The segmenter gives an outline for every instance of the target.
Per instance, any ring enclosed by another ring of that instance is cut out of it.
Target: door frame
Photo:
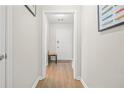
[[[73,39],[73,59],[72,63],[73,73],[74,80],[75,79],[79,80],[78,71],[78,67],[79,61],[77,60],[78,56],[78,48],[77,50],[78,46],[78,32],[79,34],[78,28],[78,24],[77,26],[78,20],[77,12],[76,10],[72,11],[71,9],[71,11],[65,10],[56,10],[58,11],[54,10],[43,10],[42,13],[42,25],[43,23],[42,28],[41,37],[42,37],[41,41],[42,43],[40,44],[42,49],[41,48],[41,52],[40,55],[42,56],[41,59],[41,76],[43,80],[46,76],[47,61],[47,55],[48,57],[47,52],[48,48],[47,47],[47,31],[45,23],[47,22],[47,18],[46,13],[72,13],[74,16],[74,24]]]
[[[12,88],[13,86],[13,6],[9,5],[11,6],[5,6],[6,11],[5,9],[6,15],[5,13],[6,20],[6,24],[5,22],[6,28],[6,53],[7,57],[6,62],[6,79],[5,77],[6,81],[5,87],[8,88]]]
[[[13,28],[12,30],[13,24],[13,17],[12,12],[13,14],[12,10],[12,6],[8,6],[4,5],[3,8],[4,6],[4,11],[5,23],[4,21],[5,29],[5,49],[6,47],[5,52],[5,57],[6,55],[5,64],[5,88],[12,88],[13,86],[13,41],[12,43],[13,39],[12,35],[13,33]]]
[[[1,15],[1,31],[2,29],[1,33],[0,33],[2,38],[0,38],[0,39],[4,39],[2,40],[1,41],[2,46],[0,47],[2,47],[1,51],[1,55],[5,56],[4,57],[4,59],[2,59],[0,63],[2,65],[0,66],[1,68],[0,67],[1,72],[0,70],[1,74],[1,78],[0,76],[1,83],[0,81],[1,85],[0,83],[0,88],[4,88],[6,84],[5,85],[6,81],[6,78],[5,80],[6,76],[5,73],[6,75],[6,61],[5,57],[6,49],[6,10],[5,6],[1,6],[0,8],[2,9],[0,9]],[[3,48],[4,48],[4,49],[3,50]]]

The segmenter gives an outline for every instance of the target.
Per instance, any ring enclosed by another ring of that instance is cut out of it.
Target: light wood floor
[[[63,61],[65,62],[59,62],[56,64],[53,62],[48,65],[47,69],[46,78],[44,80],[40,80],[38,83],[37,88],[83,88],[83,86],[80,81],[76,80],[73,79],[73,72],[71,62]]]

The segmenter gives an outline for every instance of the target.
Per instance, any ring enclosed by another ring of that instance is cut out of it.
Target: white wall
[[[84,80],[88,87],[124,87],[124,41],[123,43],[124,37],[124,25],[110,29],[106,31],[102,32],[98,32],[98,28],[97,11],[97,6],[85,6],[83,7],[82,8],[82,80]]]
[[[48,51],[54,51],[55,53],[56,49],[56,34],[55,25],[53,24],[49,24],[48,37],[49,37],[48,44]]]
[[[54,24],[50,24],[49,29],[49,42],[48,40],[49,44],[49,49],[47,50],[55,52],[58,54],[58,60],[72,60],[73,50],[73,27],[74,29],[73,24],[65,24],[67,23],[63,24],[58,24],[60,23],[56,24],[58,23]],[[57,40],[61,41],[59,42],[61,43],[57,44]],[[57,49],[57,47],[58,45],[59,49]]]
[[[40,41],[39,37],[40,38],[39,34],[41,30],[40,29],[41,25],[40,24],[41,19],[40,14],[40,10],[38,6],[37,9],[37,16],[35,17],[27,10],[25,6],[13,6],[13,56],[13,87],[32,87],[33,84],[37,78],[40,74]]]

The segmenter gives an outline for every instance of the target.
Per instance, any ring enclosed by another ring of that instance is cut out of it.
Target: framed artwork
[[[98,8],[98,28],[99,32],[104,31],[111,28],[124,24],[124,5],[99,5]]]
[[[25,5],[25,6],[33,16],[36,16],[36,5]]]

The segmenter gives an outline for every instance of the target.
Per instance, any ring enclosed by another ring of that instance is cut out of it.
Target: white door
[[[0,6],[0,88],[3,87],[1,88],[5,87],[5,7],[4,6]]]
[[[71,24],[57,24],[56,27],[56,49],[58,57],[58,60],[72,60],[73,50],[73,25]]]

